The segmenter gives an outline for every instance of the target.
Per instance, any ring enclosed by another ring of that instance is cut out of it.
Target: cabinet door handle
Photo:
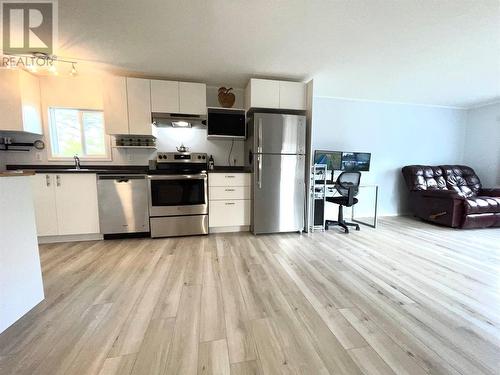
[[[50,182],[50,175],[47,175],[45,176],[46,180],[46,186],[49,187],[50,187],[51,183]]]
[[[233,202],[226,202],[225,205],[235,205],[235,203]]]
[[[56,184],[58,187],[61,186],[61,180],[59,175],[57,175],[56,178]]]
[[[235,189],[225,189],[225,191],[231,192],[235,191]]]

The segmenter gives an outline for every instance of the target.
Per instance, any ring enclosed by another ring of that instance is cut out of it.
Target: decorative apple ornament
[[[230,91],[234,89],[232,88],[220,87],[218,90],[218,100],[221,106],[226,108],[230,108],[234,105],[235,99],[235,95]]]

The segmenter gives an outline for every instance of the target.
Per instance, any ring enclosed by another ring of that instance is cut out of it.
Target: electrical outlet
[[[35,160],[38,161],[42,161],[42,153],[40,152],[36,152],[35,155]]]

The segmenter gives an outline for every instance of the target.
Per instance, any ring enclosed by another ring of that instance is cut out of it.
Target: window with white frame
[[[70,158],[76,155],[84,159],[109,159],[109,138],[105,133],[103,111],[63,108],[55,108],[53,107],[49,109],[49,126],[51,150],[51,156],[54,158]]]

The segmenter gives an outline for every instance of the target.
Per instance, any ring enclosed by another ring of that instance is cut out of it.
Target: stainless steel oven
[[[208,234],[208,179],[206,171],[206,154],[181,153],[158,153],[154,168],[148,176],[149,206],[151,237],[162,237],[203,234]]]
[[[198,173],[200,174],[182,175],[152,175],[148,176],[149,184],[149,204],[150,216],[194,215],[197,214],[208,214],[207,173]]]

